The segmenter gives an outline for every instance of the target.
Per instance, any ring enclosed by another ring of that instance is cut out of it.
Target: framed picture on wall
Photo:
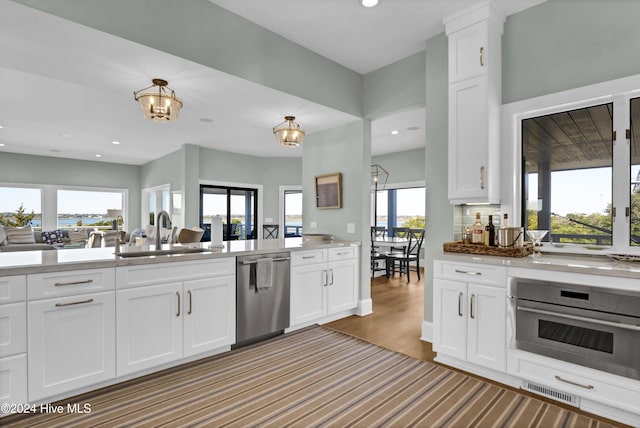
[[[340,208],[342,207],[341,186],[341,173],[334,173],[317,176],[315,178],[315,186],[316,208],[323,209]]]

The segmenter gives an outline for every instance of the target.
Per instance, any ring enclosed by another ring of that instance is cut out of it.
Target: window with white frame
[[[425,228],[425,186],[416,186],[414,187],[409,187],[389,188],[378,192],[373,202],[376,206],[374,210],[375,221],[375,225],[379,227],[386,227],[389,234],[393,227]]]
[[[8,225],[22,226],[23,221],[31,218],[30,223],[33,228],[39,230],[42,225],[42,196],[41,189],[37,188],[5,186],[0,188],[0,214],[3,224]],[[30,217],[33,213],[33,218]]]

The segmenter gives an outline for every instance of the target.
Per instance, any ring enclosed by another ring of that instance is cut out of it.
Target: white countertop
[[[211,248],[211,243],[190,244],[184,246],[204,248],[205,252],[165,255],[159,255],[127,258],[116,255],[114,247],[106,248],[82,249],[66,249],[39,251],[7,252],[0,252],[0,276],[82,269],[87,269],[160,263],[165,263],[195,260],[203,260],[216,257],[232,257],[250,254],[263,253],[278,251],[296,251],[323,248],[329,248],[347,246],[360,246],[360,242],[348,241],[315,241],[303,243],[302,237],[281,239],[230,241],[224,242],[224,248]],[[154,249],[154,245],[141,247],[131,247],[122,245],[121,251],[137,251]],[[163,245],[162,249],[170,249],[171,245]]]
[[[640,279],[640,263],[617,261],[602,255],[593,256],[546,253],[537,258],[529,256],[521,258],[477,255],[443,252],[434,258],[441,260],[446,260],[470,263],[477,263],[522,268],[559,271],[566,272],[612,276]]]

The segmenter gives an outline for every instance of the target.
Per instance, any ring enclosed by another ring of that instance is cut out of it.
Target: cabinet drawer
[[[298,266],[318,263],[322,263],[327,261],[327,251],[323,249],[317,250],[299,251],[291,251],[291,266]]]
[[[190,279],[196,279],[208,277],[220,277],[224,276],[235,275],[235,257],[225,257],[223,258],[214,258],[206,261],[165,263],[122,267],[117,268],[117,288],[120,289],[141,286],[173,282],[180,282]]]
[[[332,248],[328,250],[328,261],[332,261],[338,260],[353,259],[358,257],[357,247],[343,247],[339,248]]]
[[[0,358],[0,403],[19,404],[24,404],[28,402],[27,389],[27,358],[26,353],[9,357]],[[0,410],[0,416],[5,415],[10,413]]]
[[[506,287],[506,268],[499,266],[486,265],[478,264],[465,264],[457,262],[439,261],[434,261],[434,276],[447,279],[491,285]]]
[[[12,276],[0,277],[0,304],[21,302],[26,300],[26,275],[19,275],[17,276]]]
[[[0,357],[9,356],[26,352],[27,348],[26,341],[27,335],[26,306],[25,302],[5,305],[0,305]]]
[[[603,373],[601,379],[597,376],[590,376],[586,374],[592,370],[576,366],[576,370],[568,369],[568,364],[560,362],[555,363],[552,359],[538,357],[528,358],[522,358],[520,353],[510,368],[509,373],[517,376],[555,389],[633,412],[637,412],[637,406],[640,401],[640,382],[613,375]]]
[[[88,293],[108,291],[115,289],[115,268],[106,268],[104,269],[95,269],[37,274],[33,274],[27,275],[27,295],[29,300],[67,296]]]

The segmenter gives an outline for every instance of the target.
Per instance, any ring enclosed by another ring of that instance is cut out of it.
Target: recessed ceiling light
[[[51,152],[58,153],[62,151],[58,149],[50,149]]]
[[[419,127],[417,126],[410,126],[412,127],[408,127],[407,130],[410,131],[415,131],[419,129]]]
[[[391,133],[393,135],[398,135],[399,133],[399,131],[397,130],[392,130]]]
[[[0,147],[5,147],[5,144],[4,143],[0,143]]]
[[[2,127],[4,126],[0,125],[0,129],[4,128]]]
[[[200,122],[207,123],[212,123],[213,121],[212,119],[208,118],[200,118]]]
[[[103,156],[100,154],[96,154],[95,157],[100,158]]]
[[[378,4],[378,0],[361,0],[362,7],[363,6],[367,8],[371,8],[374,7]]]
[[[115,145],[120,145],[120,142],[118,141],[112,141],[112,144]]]
[[[72,136],[71,134],[64,133],[62,134],[59,135],[65,138],[71,138]]]

